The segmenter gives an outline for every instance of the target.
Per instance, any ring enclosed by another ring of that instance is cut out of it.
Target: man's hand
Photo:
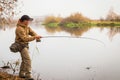
[[[40,36],[35,36],[36,42],[41,42],[40,38],[43,38]]]
[[[35,36],[35,39],[38,40],[43,37],[39,36]]]

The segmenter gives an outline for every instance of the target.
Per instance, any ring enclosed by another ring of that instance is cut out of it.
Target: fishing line
[[[30,60],[33,60],[34,55],[35,51],[38,51],[36,52],[40,54],[40,53],[37,43],[39,42],[36,42],[35,45],[35,47],[32,53],[32,59]]]
[[[105,47],[105,43],[103,41],[93,38],[86,37],[82,37],[70,36],[44,36],[41,38],[76,38],[87,39],[96,41],[104,45]]]
[[[70,36],[42,36],[42,38],[76,38],[87,39],[96,41],[104,45],[105,47],[105,43],[103,41],[93,38],[86,37],[82,37]],[[39,53],[40,53],[37,43],[40,43],[38,42],[37,41],[32,55],[32,60],[34,55],[35,50]]]

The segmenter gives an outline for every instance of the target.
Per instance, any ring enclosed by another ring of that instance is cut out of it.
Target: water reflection
[[[77,27],[73,28],[69,28],[60,26],[58,27],[51,27],[45,26],[46,31],[50,33],[54,33],[64,31],[70,34],[72,35],[70,36],[82,36],[83,34],[84,33],[91,29],[93,27],[83,27],[75,28]]]
[[[108,36],[110,39],[114,39],[113,38],[116,34],[120,33],[120,27],[87,27],[89,26],[84,27],[74,28],[60,27],[61,26],[57,27],[51,27],[45,26],[46,31],[53,34],[57,32],[59,32],[63,31],[68,33],[72,35],[70,36],[81,36],[86,32],[93,28],[99,28],[101,32],[105,29],[108,29]]]
[[[120,33],[120,27],[110,27],[109,30],[108,35],[110,39],[114,39],[113,38],[116,34]]]
[[[120,64],[118,61],[120,60],[119,56],[120,56],[119,52],[120,52],[119,46],[120,48],[120,39],[119,35],[117,36],[114,35],[116,35],[120,32],[120,28],[116,27],[87,27],[73,28],[57,27],[55,28],[45,27],[41,25],[35,26],[37,25],[31,25],[32,28],[39,34],[44,35],[42,36],[51,35],[55,36],[60,35],[66,35],[68,36],[70,34],[76,36],[82,36],[93,37],[102,40],[106,45],[106,47],[101,46],[98,42],[89,40],[78,39],[74,39],[62,38],[63,39],[55,38],[43,38],[41,43],[38,43],[37,45],[35,42],[31,42],[30,45],[30,54],[32,58],[33,68],[31,69],[36,72],[41,74],[42,80],[94,80],[119,80],[120,78],[120,76],[118,75],[120,72],[120,68],[119,70]],[[11,29],[13,27],[8,28],[9,26],[7,27],[6,31],[2,31],[2,29],[1,28],[0,35],[0,44],[5,44],[0,47],[1,52],[0,61],[11,61],[15,61],[19,59],[20,55],[18,54],[12,54],[9,50],[9,45],[14,41],[15,33],[14,35],[15,28]],[[36,44],[40,51],[40,54],[38,54],[37,50],[34,51],[35,47],[36,48]],[[115,36],[115,38],[111,41],[106,37],[113,37]],[[3,64],[0,62],[0,66],[1,65]],[[51,34],[48,33],[53,33]],[[108,33],[107,35],[105,34]],[[34,53],[34,57],[33,55]]]
[[[117,27],[99,27],[95,26],[97,27],[91,27],[87,26],[76,28],[78,27],[73,28],[69,28],[60,26],[56,27],[52,27],[44,26],[45,30],[49,33],[54,34],[57,32],[63,32],[63,31],[68,33],[72,36],[77,36],[75,37],[81,36],[85,33],[93,28],[99,28],[101,32],[105,29],[108,29],[108,36],[110,40],[112,40],[114,36],[120,33],[120,27],[116,26]],[[11,29],[15,27],[15,23],[14,25],[10,25],[5,27],[0,27],[0,30],[5,31],[7,29]],[[42,28],[41,27],[40,23],[38,26],[38,24],[36,25],[37,24],[32,24],[32,26],[34,26],[38,28]]]
[[[62,31],[60,27],[49,27],[45,26],[46,31],[50,33],[62,32],[60,31]]]

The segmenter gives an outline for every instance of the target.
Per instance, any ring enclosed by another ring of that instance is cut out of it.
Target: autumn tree
[[[8,24],[13,16],[16,14],[15,7],[16,9],[18,0],[0,0],[0,25],[3,26],[4,24]]]

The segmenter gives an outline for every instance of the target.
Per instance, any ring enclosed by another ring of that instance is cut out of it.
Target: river
[[[36,32],[42,36],[71,36],[92,38],[92,39],[79,38],[42,38],[40,43],[37,43],[34,41],[29,44],[30,46],[30,50],[29,48],[31,58],[32,60],[32,69],[34,73],[38,73],[42,79],[43,80],[120,80],[120,32],[120,28],[118,27],[101,27],[103,28],[97,27],[88,27],[76,29],[69,29],[61,27],[56,28],[52,28],[44,27],[43,25],[35,26],[37,25],[32,25],[32,29]],[[6,62],[9,61],[15,61],[21,58],[19,53],[14,53],[10,52],[9,48],[10,44],[14,42],[15,34],[15,27],[11,27],[13,28],[6,28],[5,31],[1,29],[0,32],[0,45],[1,43],[0,50],[0,63],[1,67],[3,65],[2,61]],[[96,39],[100,41],[92,40],[93,39]]]

